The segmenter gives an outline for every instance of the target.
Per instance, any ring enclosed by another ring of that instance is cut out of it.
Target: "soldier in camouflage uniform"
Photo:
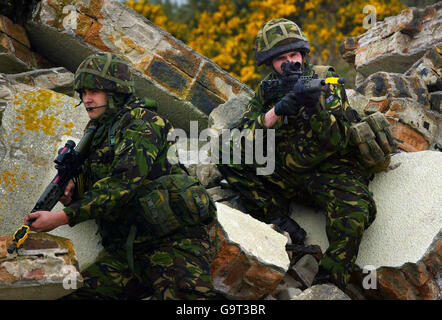
[[[242,123],[238,129],[249,129],[252,133],[246,137],[253,140],[257,129],[268,129],[275,129],[275,171],[268,175],[256,175],[256,169],[259,165],[223,164],[217,166],[232,187],[239,191],[242,197],[242,203],[248,213],[261,220],[268,223],[289,213],[289,202],[294,201],[302,202],[326,211],[326,232],[330,244],[319,264],[319,272],[314,283],[333,282],[343,289],[348,282],[350,275],[355,266],[359,246],[364,230],[368,228],[375,218],[376,206],[368,187],[372,174],[361,161],[356,147],[350,144],[350,134],[352,123],[357,123],[360,119],[356,111],[350,108],[343,85],[330,85],[324,96],[317,93],[307,93],[300,95],[288,93],[281,99],[266,99],[262,81],[247,108]],[[266,80],[279,79],[282,73],[281,67],[284,62],[300,62],[303,76],[319,74],[319,78],[337,76],[331,66],[314,66],[308,63],[307,56],[310,50],[306,36],[296,24],[286,19],[275,19],[266,23],[256,36],[255,51],[258,66],[264,63],[272,69]],[[231,144],[222,148],[233,148]],[[242,144],[243,153],[245,148]]]
[[[209,267],[211,261],[207,225],[213,220],[216,213],[213,203],[203,187],[179,167],[168,162],[166,157],[170,143],[166,138],[173,128],[168,120],[156,113],[155,101],[141,99],[134,95],[133,79],[127,64],[121,57],[108,53],[100,53],[88,57],[79,67],[75,75],[74,89],[79,93],[91,120],[88,125],[97,127],[89,153],[79,176],[69,183],[60,201],[66,206],[63,210],[55,212],[40,211],[29,214],[27,219],[36,219],[32,224],[32,230],[40,232],[50,230],[62,224],[73,226],[88,219],[96,219],[106,253],[95,263],[82,272],[84,285],[67,298],[136,299],[151,296],[156,299],[207,299],[220,297],[212,289]]]

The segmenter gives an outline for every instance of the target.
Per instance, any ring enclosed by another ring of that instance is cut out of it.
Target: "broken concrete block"
[[[424,81],[418,77],[412,76],[407,76],[397,73],[378,72],[371,75],[365,79],[362,85],[357,88],[357,92],[363,95],[367,98],[389,96],[387,97],[404,98],[410,98],[425,106],[429,105],[428,92]]]
[[[212,128],[219,131],[223,129],[229,129],[237,127],[240,123],[246,110],[248,104],[250,100],[250,95],[239,95],[235,97],[220,105],[211,112],[209,116],[209,122],[208,127]]]
[[[14,24],[9,18],[0,15],[0,72],[5,73],[14,73],[27,71],[36,68],[46,68],[51,66],[51,63],[38,54],[32,51],[25,29],[20,25]]]
[[[417,152],[427,150],[430,148],[429,142],[425,138],[422,134],[413,128],[406,124],[404,124],[397,120],[393,119],[388,119],[390,124],[390,128],[392,132],[395,137],[401,140],[397,142],[398,148],[404,151],[409,152]]]
[[[209,113],[220,104],[239,94],[253,95],[252,90],[242,83],[232,77],[208,59],[198,54],[189,47],[118,1],[108,0],[92,0],[85,3],[73,0],[58,2],[43,0],[35,10],[33,18],[25,25],[30,41],[39,52],[73,72],[85,57],[99,50],[120,54],[130,62],[134,70],[136,91],[137,95],[146,96],[157,101],[159,105],[159,113],[171,120],[175,127],[189,131],[189,121],[195,120],[200,122],[200,129],[206,128]],[[69,47],[68,51],[63,49]]]
[[[277,296],[278,300],[292,300],[296,297],[302,293],[302,290],[298,288],[294,288],[290,287],[281,291]]]
[[[432,92],[428,95],[430,96],[429,98],[430,100],[431,110],[441,113],[442,111],[442,91],[435,91],[437,92]]]
[[[434,48],[427,51],[424,56],[420,59],[408,70],[403,74],[406,76],[413,76],[418,77],[423,80],[426,85],[429,92],[439,91],[442,90],[442,56],[442,45],[437,48]]]
[[[229,189],[222,188],[221,186],[211,188],[207,189],[207,191],[211,198],[216,202],[220,201],[229,200],[233,198],[238,196],[238,193],[233,190]]]
[[[275,231],[268,225],[255,219],[249,215],[217,202],[217,222],[212,225],[210,232],[210,238],[214,243],[213,252],[215,257],[211,265],[211,272],[214,288],[230,299],[258,299],[274,291],[288,269],[290,262],[285,247],[287,240],[285,236]]]
[[[349,296],[348,296],[337,287],[333,285],[327,284],[323,284],[321,285],[316,285],[309,288],[304,291],[298,295],[292,298],[291,300],[351,300]]]
[[[73,89],[74,81],[74,74],[62,67],[57,67],[59,68],[43,69],[8,75],[6,75],[7,79],[12,82],[17,82],[25,84],[32,87],[38,87],[48,89],[53,91],[71,96],[74,96],[75,93]]]
[[[62,297],[81,287],[83,281],[81,275],[78,270],[78,265],[71,241],[64,238],[52,236],[44,233],[30,233],[28,239],[24,242],[23,247],[19,249],[17,253],[9,254],[7,249],[12,242],[12,236],[0,236],[0,300],[50,300]]]
[[[0,85],[0,91],[9,91],[13,94],[8,101],[2,114],[0,136],[0,220],[0,234],[12,234],[23,222],[23,217],[29,213],[44,190],[56,173],[54,161],[58,151],[69,139],[78,142],[82,136],[84,128],[89,119],[84,109],[79,107],[75,108],[79,101],[73,98],[47,89],[30,87],[20,83],[12,84],[5,79]],[[96,226],[92,220],[71,228],[66,225],[50,233],[72,239],[81,268],[93,262],[102,248],[98,243],[99,239],[95,234]],[[64,207],[58,203],[53,210],[59,210]]]
[[[356,50],[359,48],[358,41],[357,37],[348,37],[350,38],[343,39],[340,45],[339,50],[343,59],[347,62],[351,64],[355,64],[355,58]]]
[[[197,165],[196,172],[196,174],[198,179],[206,188],[215,187],[222,178],[222,176],[217,167],[215,164],[199,164],[201,165]]]
[[[417,76],[406,76],[395,73],[378,72],[369,76],[357,90],[357,91],[370,100],[364,110],[364,114],[369,114],[379,111],[385,114],[391,125],[391,130],[396,137],[404,142],[398,142],[398,147],[405,151],[420,151],[427,150],[440,143],[440,134],[441,126],[440,115],[431,111],[430,98],[428,94],[425,82]]]
[[[442,229],[432,243],[423,257],[415,263],[408,262],[399,267],[380,267],[374,270],[374,277],[367,282],[366,278],[372,276],[359,272],[352,273],[352,285],[358,285],[359,289],[364,295],[373,299],[417,300],[439,300],[442,296]]]
[[[442,126],[441,115],[432,111],[411,99],[407,98],[394,98],[389,100],[389,106],[385,114],[390,123],[393,135],[404,142],[398,142],[398,147],[405,151],[411,152],[427,150],[431,148],[435,145],[442,142],[440,138],[441,124]]]
[[[424,55],[427,50],[440,45],[442,38],[442,34],[440,31],[440,25],[442,14],[442,5],[438,3],[430,7],[424,9],[410,8],[405,9],[399,15],[385,18],[383,21],[377,23],[361,36],[344,39],[340,47],[341,54],[346,60],[354,65],[356,70],[366,78],[370,75],[379,71],[402,73],[406,71],[420,58]]]
[[[397,285],[391,285],[393,289],[388,290],[390,296],[394,290],[398,290],[397,297],[406,297],[400,289],[401,284],[399,280],[415,278],[416,282],[421,281],[421,285],[417,287],[413,285],[414,298],[435,297],[434,284],[440,282],[441,277],[440,272],[442,264],[441,243],[440,239],[442,222],[442,201],[440,183],[442,176],[442,153],[434,151],[424,151],[409,153],[399,153],[392,156],[390,167],[389,171],[376,174],[374,179],[369,186],[377,206],[377,213],[376,218],[372,224],[363,234],[356,263],[362,269],[373,266],[381,275],[386,270],[382,279],[393,278],[398,278]],[[324,253],[328,247],[328,242],[325,232],[325,218],[324,214],[300,205],[293,205],[292,212],[292,217],[307,233],[306,244],[316,244],[321,246]],[[418,280],[420,277],[429,277],[428,281]],[[426,266],[428,273],[424,273],[422,263]],[[402,267],[408,263],[412,264],[405,266],[406,274]],[[389,287],[385,282],[382,287]],[[390,271],[394,269],[400,271]],[[386,267],[392,268],[379,269]]]
[[[350,106],[358,112],[360,116],[364,116],[365,115],[364,111],[369,102],[368,98],[352,89],[346,89],[346,93]]]
[[[318,263],[316,259],[311,255],[307,254],[302,257],[297,263],[290,268],[289,273],[293,275],[297,279],[306,287],[310,287],[311,286],[316,275],[318,271]]]

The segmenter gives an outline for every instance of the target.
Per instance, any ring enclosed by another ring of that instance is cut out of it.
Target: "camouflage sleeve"
[[[87,191],[82,195],[81,200],[72,203],[64,209],[68,217],[70,226],[89,219],[93,219],[99,216],[112,221],[118,218],[116,212],[124,212],[124,210],[118,210],[125,206],[129,200],[133,197],[136,190],[148,175],[157,156],[162,147],[167,146],[167,133],[165,129],[165,121],[160,117],[156,116],[150,121],[137,119],[118,133],[117,132],[114,149],[115,151],[114,159],[109,169],[109,175],[93,184],[91,189]]]
[[[329,90],[325,96],[324,101],[325,108],[322,108],[319,103],[317,112],[313,113],[309,121],[313,133],[317,138],[321,146],[330,154],[346,148],[348,144],[350,135],[349,130],[350,124],[348,121],[346,116],[351,109],[346,96],[344,86],[340,85],[330,85]],[[335,76],[330,71],[327,77]]]
[[[264,99],[263,94],[262,86],[260,85],[256,91],[254,97],[251,99],[243,116],[243,119],[241,127],[243,129],[249,129],[253,131],[256,129],[267,129],[264,124],[265,115],[269,110],[273,108],[273,104],[266,104]],[[279,128],[282,124],[282,117],[273,125],[271,129],[275,129]]]

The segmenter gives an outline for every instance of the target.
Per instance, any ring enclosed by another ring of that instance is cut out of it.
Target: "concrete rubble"
[[[201,141],[189,142],[196,150],[186,148],[178,152],[188,160],[198,156],[199,163],[188,161],[184,166],[204,184],[218,207],[218,218],[211,228],[215,257],[211,269],[215,287],[229,299],[308,300],[387,299],[441,299],[442,282],[441,197],[440,181],[442,140],[441,126],[442,68],[441,61],[442,1],[425,9],[409,8],[396,16],[387,18],[360,36],[345,39],[341,45],[341,54],[357,71],[356,90],[346,90],[350,103],[363,116],[379,111],[386,115],[396,137],[400,139],[398,153],[393,155],[390,169],[377,175],[370,185],[378,206],[378,217],[364,235],[357,262],[360,267],[373,266],[371,274],[358,269],[352,276],[351,289],[345,292],[330,284],[312,285],[319,259],[328,246],[323,215],[293,202],[290,215],[307,231],[306,245],[315,245],[309,254],[286,251],[285,246],[290,243],[290,237],[251,217],[241,206],[238,195],[222,177],[214,164],[203,162],[200,155]],[[189,121],[198,121],[198,132],[209,127],[216,133],[239,125],[253,91],[213,63],[116,0],[44,0],[32,2],[35,6],[28,20],[16,24],[8,17],[0,17],[0,235],[0,269],[0,299],[55,299],[69,293],[65,288],[67,279],[72,286],[82,284],[79,272],[95,261],[102,249],[95,222],[89,221],[72,228],[66,226],[48,234],[31,234],[33,250],[25,248],[16,257],[5,253],[13,233],[55,173],[53,160],[58,150],[69,138],[77,142],[88,119],[79,102],[78,97],[72,90],[73,73],[84,58],[93,52],[104,51],[119,53],[129,61],[135,74],[137,94],[154,99],[160,104],[159,112],[171,120],[175,127],[190,133]],[[370,275],[377,288],[365,288]]]
[[[211,266],[211,272],[214,288],[230,299],[242,299],[247,300],[258,299],[275,290],[278,284],[284,276],[289,267],[290,263],[285,247],[287,240],[285,236],[275,231],[268,225],[255,219],[248,215],[221,203],[217,203],[217,223],[211,228],[210,237],[216,243],[213,248],[215,256]]]
[[[8,254],[7,249],[12,242],[12,236],[0,236],[0,300],[35,300],[42,299],[46,300],[57,299],[67,295],[82,286],[82,277],[78,270],[78,265],[73,247],[71,241],[65,238],[53,236],[43,233],[31,233],[21,249],[16,253]]]
[[[380,173],[376,176],[369,186],[377,205],[377,215],[373,223],[364,233],[360,246],[356,263],[361,269],[352,274],[352,281],[368,298],[385,299],[437,299],[441,292],[442,260],[441,234],[442,218],[442,191],[440,183],[442,171],[442,155],[439,151],[428,151],[393,154],[389,171]],[[325,214],[294,203],[292,209],[292,218],[300,224],[307,232],[306,244],[318,244],[324,253],[328,246],[328,242],[325,232]],[[369,280],[372,275],[377,288],[373,291]],[[364,278],[368,289],[364,289]]]
[[[439,2],[432,6],[425,8],[408,8],[402,11],[399,15],[386,18],[382,21],[377,22],[373,27],[363,34],[356,37],[347,38],[341,43],[340,50],[342,57],[349,63],[354,64],[356,71],[365,77],[380,71],[398,73],[404,73],[430,49],[440,45],[442,38],[442,26],[441,22],[442,12],[442,4]]]
[[[394,134],[400,140],[399,149],[409,152],[428,150],[439,150],[442,146],[440,99],[442,68],[442,1],[426,8],[408,8],[404,10],[397,16],[388,17],[382,21],[378,22],[370,29],[362,35],[345,39],[341,42],[340,50],[342,58],[354,66],[357,73],[356,82],[357,92],[370,99],[364,109],[364,114],[370,114],[380,110],[387,116]]]

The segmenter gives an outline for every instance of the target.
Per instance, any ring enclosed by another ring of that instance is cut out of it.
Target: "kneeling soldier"
[[[33,220],[31,230],[39,232],[48,231],[65,224],[72,226],[89,219],[96,219],[105,253],[98,261],[83,271],[84,286],[66,298],[137,299],[151,296],[156,299],[206,299],[218,297],[212,288],[209,267],[211,261],[207,225],[215,218],[216,210],[205,189],[195,180],[190,177],[179,167],[167,162],[167,151],[171,144],[167,138],[173,127],[167,119],[156,113],[156,105],[153,101],[135,96],[132,76],[128,64],[119,56],[108,53],[100,53],[89,56],[82,62],[75,74],[74,87],[79,94],[90,118],[89,124],[97,127],[90,149],[79,176],[69,183],[60,201],[65,205],[64,209],[56,212],[40,211],[29,214],[26,221]]]

